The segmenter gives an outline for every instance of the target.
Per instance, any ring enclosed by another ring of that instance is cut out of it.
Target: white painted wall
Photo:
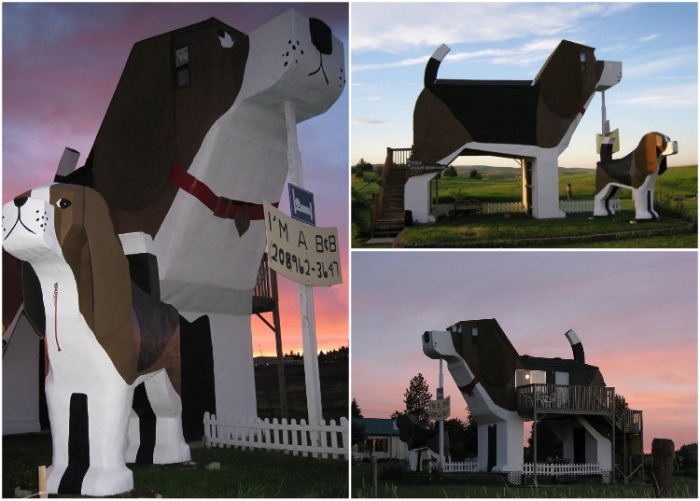
[[[2,361],[2,393],[3,435],[35,432],[40,430],[39,413],[39,367],[40,339],[22,312],[17,320]]]
[[[431,205],[431,198],[430,187],[431,181],[440,173],[431,173],[414,176],[409,178],[404,187],[404,209],[412,211],[413,222],[420,224],[435,223],[435,217],[430,213]]]

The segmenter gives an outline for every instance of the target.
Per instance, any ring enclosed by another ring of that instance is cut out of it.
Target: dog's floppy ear
[[[499,387],[504,386],[511,382],[515,373],[517,358],[517,354],[512,346],[505,336],[500,334],[496,328],[491,329],[483,329],[484,333],[479,335],[479,374],[483,380],[495,386]]]
[[[594,89],[596,71],[595,58],[591,49],[566,41],[562,41],[543,67],[536,81],[540,84],[542,98],[553,113],[562,118],[570,118],[577,114]]]
[[[106,336],[122,325],[125,319],[129,319],[131,308],[131,293],[128,263],[118,238],[114,231],[105,200],[95,190],[85,189],[83,221],[87,239],[86,245],[88,252],[83,254],[83,266],[89,266],[92,292],[92,329],[98,337]]]
[[[156,37],[144,43],[138,43],[134,45],[96,138],[85,167],[94,169],[95,188],[107,199],[111,207],[128,210],[138,210],[150,203],[165,188],[175,152],[175,103],[171,46],[169,37]]]
[[[648,175],[656,172],[658,166],[657,135],[656,133],[647,133],[642,138],[635,152],[634,156],[635,166],[639,171]]]

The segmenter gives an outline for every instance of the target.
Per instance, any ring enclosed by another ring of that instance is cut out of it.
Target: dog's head
[[[678,146],[677,141],[672,141],[667,135],[657,132],[649,132],[643,136],[633,153],[634,163],[636,170],[645,175],[649,175],[658,171],[659,175],[664,173],[667,168],[667,156],[673,155],[678,153]]]
[[[593,48],[569,41],[563,40],[549,57],[533,82],[540,84],[541,90],[541,98],[554,114],[562,118],[568,118],[575,117],[587,103],[596,90],[600,91],[605,90],[619,83],[622,77],[622,63],[614,61],[600,61],[596,59]]]
[[[256,30],[249,35],[249,51],[243,84],[238,100],[244,100],[259,94],[261,103],[269,105],[281,104],[287,101],[295,105],[298,122],[323,113],[338,99],[344,88],[346,79],[343,44],[335,37],[328,25],[316,18],[308,18],[293,10],[289,10]]]
[[[124,319],[130,310],[130,295],[121,299],[115,290],[129,290],[129,276],[128,265],[110,220],[106,202],[95,190],[75,185],[55,184],[32,190],[19,196],[3,206],[3,248],[11,255],[30,264],[43,286],[48,286],[48,291],[24,291],[25,301],[37,301],[27,295],[50,293],[53,284],[61,285],[62,294],[77,294],[80,311],[95,335],[105,335],[111,332],[110,326]]]
[[[517,352],[494,319],[462,321],[443,331],[426,331],[423,335],[423,351],[429,358],[446,360],[452,372],[453,364],[456,368],[460,360],[465,361],[470,373],[465,372],[460,379],[454,378],[459,387],[463,387],[469,384],[476,376],[496,404],[503,408],[515,410],[514,378],[515,370],[522,367],[522,362]]]
[[[275,107],[281,111],[285,100],[295,106],[297,122],[324,113],[342,93],[346,79],[343,45],[323,22],[289,10],[246,35],[214,19],[140,41],[134,45],[85,165],[86,170],[93,172],[94,186],[107,200],[111,210],[139,211],[151,206],[164,192],[169,201],[159,201],[157,215],[147,215],[158,221],[144,223],[148,232],[154,234],[164,216],[162,206],[169,206],[177,190],[167,182],[172,165],[188,170],[216,121],[236,119],[235,110],[248,103],[255,108]],[[249,119],[251,128],[275,128],[277,124],[259,124],[259,119]]]

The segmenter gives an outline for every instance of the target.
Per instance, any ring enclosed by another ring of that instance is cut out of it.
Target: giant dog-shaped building
[[[132,245],[156,256],[160,295],[189,321],[210,329],[213,349],[217,417],[257,416],[250,321],[252,294],[265,245],[262,200],[278,203],[288,171],[288,152],[299,149],[287,133],[299,122],[326,112],[338,98],[345,87],[344,48],[325,23],[290,10],[246,35],[214,19],[135,43],[84,167],[57,180],[92,186],[106,198],[117,233],[130,235]],[[295,122],[290,124],[284,107],[294,108]]]
[[[430,358],[444,359],[453,378],[468,404],[471,415],[478,425],[479,470],[484,471],[504,472],[519,474],[523,471],[523,424],[533,419],[530,414],[534,403],[544,412],[559,413],[550,428],[562,438],[565,456],[577,463],[597,463],[608,479],[612,470],[611,443],[592,412],[612,412],[614,404],[600,370],[596,367],[585,363],[583,346],[574,331],[570,330],[565,334],[573,350],[573,359],[547,358],[519,355],[495,319],[461,321],[442,331],[426,331],[422,337],[424,353]],[[580,392],[597,396],[587,398],[598,407],[594,409],[579,409],[577,397]]]
[[[563,40],[549,57],[534,80],[517,81],[445,80],[437,79],[438,68],[450,49],[444,45],[437,49],[427,64],[424,79],[424,88],[417,99],[414,111],[414,127],[413,154],[414,160],[428,164],[449,165],[458,155],[490,155],[526,159],[528,167],[524,176],[524,202],[531,207],[533,216],[537,218],[553,218],[565,216],[559,209],[558,176],[558,157],[567,147],[574,132],[593,97],[595,91],[610,88],[622,79],[622,66],[620,62],[598,61],[595,57],[593,48]]]
[[[257,416],[250,318],[253,291],[265,245],[262,200],[278,203],[287,174],[289,155],[297,154],[296,123],[327,112],[342,92],[345,84],[344,48],[325,23],[290,10],[245,35],[214,18],[135,43],[85,165],[74,171],[62,164],[55,181],[92,187],[106,200],[115,231],[119,234],[133,280],[155,301],[161,298],[179,310],[181,339],[198,340],[187,351],[199,366],[187,372],[195,379],[183,380],[183,403],[191,399],[195,418],[201,437],[203,410],[216,411],[218,418]],[[85,471],[81,493],[106,494],[91,490],[102,462],[77,458]],[[30,303],[34,293],[25,294],[25,310],[50,310],[53,291],[42,286],[39,305]],[[153,422],[151,412],[138,413],[140,398],[135,398],[136,424],[129,429],[138,438],[140,429]],[[120,465],[101,487],[121,488],[129,482]],[[103,402],[98,415],[111,412],[106,393],[91,400],[90,408]],[[112,427],[112,432],[101,435],[100,441],[121,441],[122,430]],[[120,414],[128,397],[121,394],[111,402]],[[51,318],[47,315],[44,323],[36,323],[37,330],[51,332]],[[101,355],[94,362],[117,365],[114,360]],[[76,429],[87,430],[87,422],[71,421]],[[36,288],[37,280],[29,273],[25,282]],[[50,488],[59,489],[54,480],[62,475],[52,474]],[[66,296],[62,288],[58,295],[63,305]],[[101,448],[91,439],[91,452]],[[57,471],[66,464],[55,461]],[[214,367],[207,375],[207,361]]]

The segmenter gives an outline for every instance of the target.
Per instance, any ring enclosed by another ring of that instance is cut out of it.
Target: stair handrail
[[[384,182],[380,187],[378,192],[373,195],[373,201],[371,211],[371,228],[374,228],[379,217],[383,209],[384,202],[385,188],[391,169],[395,168],[397,164],[395,161],[395,155],[399,155],[399,159],[404,161],[399,163],[404,166],[412,154],[412,148],[393,148],[387,147],[387,153],[383,169],[382,168],[381,178]]]

